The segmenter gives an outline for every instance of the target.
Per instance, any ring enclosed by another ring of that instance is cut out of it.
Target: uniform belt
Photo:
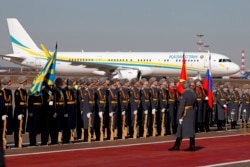
[[[249,104],[250,102],[246,102],[246,104]]]
[[[128,100],[122,100],[123,103],[128,103]]]
[[[174,102],[176,100],[174,99],[169,99],[169,101]]]
[[[117,104],[117,101],[111,101],[111,104]]]
[[[164,99],[161,101],[166,102],[166,100]]]
[[[235,101],[233,102],[238,103],[240,101]]]
[[[222,98],[222,99],[219,100],[226,100]]]
[[[153,98],[153,101],[158,101],[158,97],[157,99]]]
[[[201,98],[197,98],[197,101],[201,101],[202,99]]]
[[[26,102],[21,102],[18,104],[22,105],[26,105]]]
[[[69,101],[71,102],[67,102],[67,104],[75,104],[75,101]]]
[[[64,102],[56,102],[56,105],[64,105]]]
[[[145,100],[145,102],[149,102],[149,100]]]
[[[89,103],[91,104],[94,104],[94,101],[90,101],[89,99]]]
[[[43,103],[35,102],[31,104],[37,106],[38,106],[42,104]]]
[[[103,104],[107,103],[105,102],[107,101],[100,100],[99,102]]]
[[[12,106],[12,103],[6,103],[3,105],[8,106]]]
[[[140,102],[140,100],[133,100],[136,102]]]
[[[185,106],[185,108],[183,109],[185,109],[183,114],[183,118],[186,116],[187,110],[193,108],[193,106]]]

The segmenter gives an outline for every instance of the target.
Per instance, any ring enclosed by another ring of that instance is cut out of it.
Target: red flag
[[[206,75],[203,82],[203,87],[206,91],[208,99],[208,104],[210,108],[213,108],[213,97],[212,88],[213,90],[212,85],[212,77],[209,69],[207,69]]]
[[[187,78],[186,67],[186,63],[185,56],[183,53],[182,66],[182,67],[180,75],[179,83],[176,89],[177,89],[178,92],[182,94],[184,91],[184,87],[183,89],[182,83],[184,80],[185,82]]]

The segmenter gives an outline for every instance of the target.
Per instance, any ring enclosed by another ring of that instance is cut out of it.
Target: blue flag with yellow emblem
[[[57,43],[53,55],[51,55],[49,53],[46,49],[45,47],[42,47],[46,55],[50,55],[50,56],[48,59],[48,60],[44,67],[38,74],[34,79],[32,83],[30,89],[29,87],[28,94],[29,96],[34,94],[36,93],[40,94],[43,85],[50,85],[54,84],[55,76],[56,61],[57,51]]]

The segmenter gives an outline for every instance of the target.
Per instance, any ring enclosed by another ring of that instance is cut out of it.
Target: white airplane
[[[56,69],[57,73],[63,73],[92,76],[96,75],[105,76],[103,75],[121,78],[128,78],[130,79],[136,77],[148,77],[152,76],[159,77],[173,76],[178,77],[182,67],[182,62],[183,52],[87,52],[81,51],[83,52],[57,52],[57,60]],[[13,54],[2,55],[3,59],[13,62],[20,65],[35,68],[42,68],[47,61],[47,59],[42,50],[37,47],[37,46],[16,18],[8,18],[7,21],[13,50]],[[185,52],[186,64],[187,73],[188,77],[196,76],[198,73],[204,76],[210,62],[211,65],[212,77],[219,77],[233,74],[239,71],[240,67],[226,56],[217,53],[195,52]],[[211,61],[209,61],[209,56],[211,56]]]

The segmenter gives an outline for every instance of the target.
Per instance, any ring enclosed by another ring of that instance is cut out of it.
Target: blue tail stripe
[[[14,44],[27,48],[29,47],[27,47],[21,43],[12,36],[10,34],[10,39],[12,43],[16,43]]]

